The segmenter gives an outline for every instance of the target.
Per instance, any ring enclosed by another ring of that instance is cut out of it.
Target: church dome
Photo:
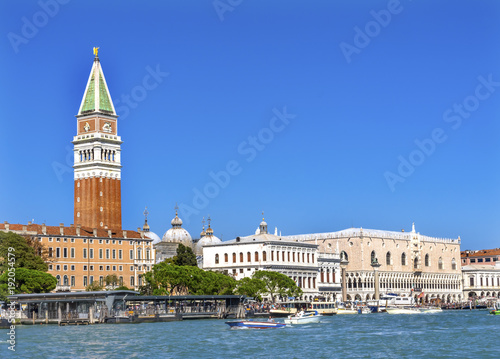
[[[195,253],[198,257],[199,256],[203,255],[203,247],[207,245],[217,244],[222,242],[218,237],[214,236],[213,231],[210,224],[211,220],[209,216],[208,221],[208,227],[205,233],[204,226],[203,228],[202,235],[201,235],[199,240],[196,244],[195,249]]]
[[[148,238],[153,239],[152,245],[153,243],[153,245],[160,242],[161,240],[161,239],[156,233],[148,231],[144,233],[144,236]]]
[[[180,243],[188,247],[192,247],[192,240],[191,236],[187,230],[182,227],[182,220],[178,216],[177,209],[175,218],[171,222],[172,228],[166,231],[162,238],[162,242],[176,243]]]

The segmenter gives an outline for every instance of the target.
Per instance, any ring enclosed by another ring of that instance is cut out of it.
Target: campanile
[[[117,132],[117,115],[107,86],[98,55],[98,48],[94,48],[94,60],[80,107],[77,116],[77,135],[73,137],[74,151],[74,223],[85,227],[98,228],[121,229],[121,139]]]

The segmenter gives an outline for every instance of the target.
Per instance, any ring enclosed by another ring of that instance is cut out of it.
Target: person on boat
[[[272,316],[269,316],[268,322],[274,322],[274,318],[273,320]]]
[[[298,317],[302,317],[304,314],[304,310],[302,310],[298,313]]]

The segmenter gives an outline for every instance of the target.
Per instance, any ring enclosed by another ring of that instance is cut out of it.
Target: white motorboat
[[[310,311],[308,312],[300,312],[297,314],[293,316],[289,316],[288,318],[284,319],[284,323],[287,324],[300,324],[319,323],[319,322],[321,318],[323,316],[316,311]]]
[[[357,309],[353,308],[352,305],[349,309],[344,303],[339,303],[336,314],[338,315],[351,314],[358,314],[358,313]]]
[[[361,307],[357,307],[357,313],[360,314],[369,314],[371,313],[371,309],[369,307],[363,306],[359,306]]]
[[[421,314],[424,313],[419,310],[420,309],[410,307],[389,307],[385,309],[388,314]]]

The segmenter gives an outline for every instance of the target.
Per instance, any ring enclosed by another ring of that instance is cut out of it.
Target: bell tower
[[[94,48],[94,60],[80,107],[77,116],[77,135],[73,137],[74,154],[74,223],[85,227],[98,228],[121,229],[121,139],[117,132],[117,115],[107,86],[98,55],[98,48]]]

